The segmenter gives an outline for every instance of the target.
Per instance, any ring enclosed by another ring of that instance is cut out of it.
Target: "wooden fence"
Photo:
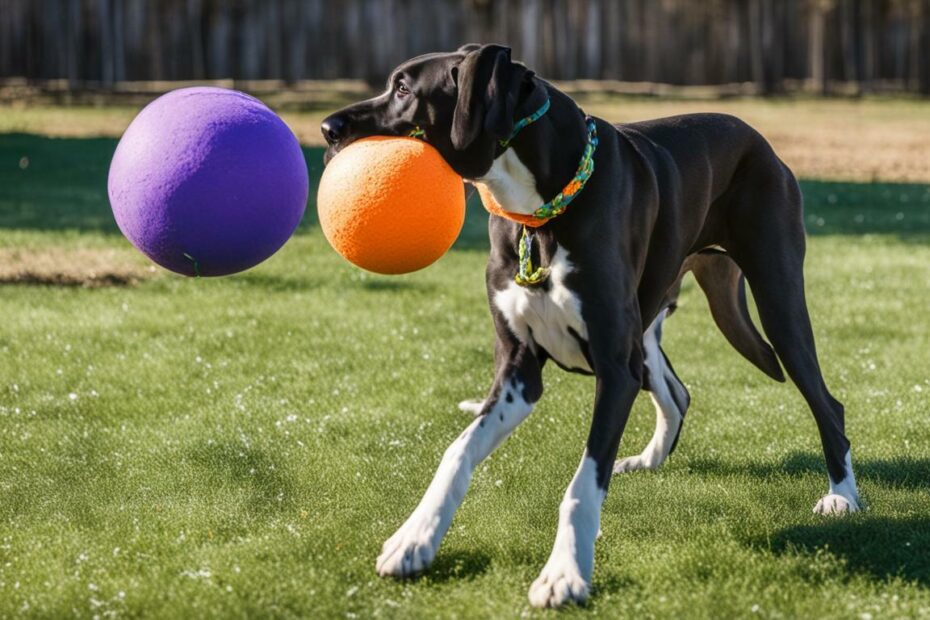
[[[776,92],[791,82],[826,91],[839,82],[864,90],[889,88],[930,94],[930,0],[158,0],[0,0],[0,77],[67,80],[73,87],[111,85],[123,81],[213,79],[313,79],[358,78],[377,83],[401,60],[426,51],[451,50],[466,42],[504,42],[541,75],[554,79],[604,79],[679,84],[756,83],[762,92]]]

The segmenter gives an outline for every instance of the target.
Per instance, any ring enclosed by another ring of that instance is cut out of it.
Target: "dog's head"
[[[404,62],[391,73],[385,92],[378,96],[346,107],[326,118],[320,127],[329,146],[323,161],[328,162],[337,152],[355,140],[376,135],[407,136],[417,129],[423,129],[422,138],[435,147],[455,171],[465,178],[478,178],[487,172],[498,152],[498,140],[509,138],[517,115],[526,116],[544,103],[547,94],[544,86],[525,65],[511,61],[511,49],[502,46],[469,44],[454,52],[427,54]]]

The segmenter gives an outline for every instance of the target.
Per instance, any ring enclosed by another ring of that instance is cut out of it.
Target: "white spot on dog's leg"
[[[829,514],[836,515],[850,513],[860,510],[858,492],[851,463],[851,451],[847,451],[845,459],[845,469],[846,475],[843,480],[837,483],[830,479],[829,493],[821,498],[814,507],[813,512],[820,514]]]
[[[462,411],[476,416],[480,414],[484,406],[485,402],[484,400],[465,400],[458,403],[458,408]]]
[[[557,607],[568,602],[580,603],[587,599],[594,565],[594,543],[599,532],[600,512],[605,493],[597,484],[596,462],[586,454],[565,494],[560,507],[559,525],[551,555],[540,575],[532,584],[529,591],[529,600],[535,607]]]
[[[653,437],[645,449],[638,455],[617,460],[613,469],[614,473],[622,473],[644,469],[655,469],[665,461],[679,432],[683,419],[684,412],[680,410],[678,405],[670,390],[669,384],[677,384],[678,380],[668,366],[660,348],[659,333],[667,311],[663,311],[653,322],[644,334],[645,364],[648,368],[650,379],[650,395],[656,411],[656,426]]]
[[[402,526],[385,543],[376,564],[377,572],[382,576],[406,577],[420,572],[429,566],[433,560],[443,537],[451,523],[455,511],[465,496],[474,468],[497,447],[532,410],[532,405],[522,398],[522,385],[508,381],[502,389],[500,397],[488,413],[477,418],[466,429],[447,449],[432,481],[416,509]]]

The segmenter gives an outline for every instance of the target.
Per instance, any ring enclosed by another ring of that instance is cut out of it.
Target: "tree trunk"
[[[584,45],[584,76],[595,80],[601,77],[601,52],[602,48],[600,23],[601,15],[601,5],[600,0],[588,0],[587,9],[585,16],[585,25],[583,41]]]
[[[919,91],[920,80],[922,25],[922,13],[921,0],[912,0],[906,9],[907,13],[908,48],[909,50],[907,88],[913,91]]]
[[[841,39],[843,66],[843,79],[847,82],[858,84],[859,77],[857,70],[855,42],[855,26],[856,20],[854,0],[842,0],[840,17],[841,23]]]
[[[187,13],[186,17],[188,25],[190,46],[191,46],[191,65],[192,75],[194,79],[203,79],[205,75],[204,49],[202,33],[202,17],[203,13],[202,0],[187,0]]]
[[[161,26],[157,7],[152,4],[148,4],[145,27],[147,34],[149,59],[150,63],[149,79],[159,80],[163,79],[163,72],[162,51],[160,33]]]
[[[540,59],[538,43],[540,39],[539,34],[541,22],[541,8],[539,0],[524,0],[523,7],[521,25],[522,37],[520,42],[521,56],[526,64],[530,66],[536,66]]]
[[[876,76],[876,45],[877,15],[875,9],[875,0],[864,0],[862,6],[862,12],[861,23],[863,42],[863,72],[860,76],[862,83],[862,88],[865,92],[869,92],[873,90],[873,82]]]
[[[764,50],[762,32],[762,13],[761,0],[749,0],[749,28],[750,50],[750,62],[752,79],[761,93],[766,94],[767,90],[764,61]]]
[[[78,87],[81,81],[81,72],[82,66],[81,61],[83,48],[82,43],[83,28],[82,19],[82,9],[80,0],[69,0],[68,4],[67,37],[67,76],[69,84],[72,89]]]
[[[923,0],[922,5],[922,22],[919,58],[921,64],[920,77],[919,92],[926,96],[930,96],[930,0]]]
[[[125,9],[123,1],[117,0],[113,3],[112,18],[113,46],[113,78],[115,82],[121,82],[126,80],[125,38],[124,34],[126,26],[124,16]]]
[[[827,82],[825,56],[825,8],[822,3],[815,1],[811,5],[809,28],[809,43],[808,47],[809,59],[809,74],[811,82],[815,91],[823,94],[827,94]]]

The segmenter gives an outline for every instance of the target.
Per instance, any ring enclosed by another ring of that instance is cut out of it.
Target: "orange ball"
[[[430,265],[446,253],[460,233],[464,221],[465,201],[463,182],[434,148],[421,140],[410,138],[372,137],[353,142],[329,162],[321,178],[317,199],[319,218],[324,235],[335,250],[352,263],[364,269],[383,274],[408,273]]]

